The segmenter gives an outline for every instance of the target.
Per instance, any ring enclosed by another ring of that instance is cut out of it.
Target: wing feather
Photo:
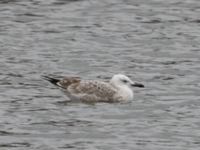
[[[116,89],[109,84],[109,83],[98,81],[86,80],[82,80],[78,77],[66,77],[62,79],[61,80],[48,77],[45,77],[45,79],[46,79],[55,85],[59,86],[66,95],[73,100],[77,100],[93,102],[96,101],[101,101],[110,102],[114,101],[114,97],[116,93]]]
[[[63,89],[66,89],[70,86],[74,84],[80,83],[81,79],[78,77],[64,77],[66,78],[62,79],[58,82],[57,81],[57,85]]]
[[[114,91],[116,90],[107,83],[95,81],[83,81],[78,83],[72,84],[68,87],[68,92],[72,94],[74,95],[72,96],[78,96],[80,100],[91,101],[112,101],[116,91]]]

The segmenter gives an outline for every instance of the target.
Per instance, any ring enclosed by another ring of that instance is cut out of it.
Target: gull
[[[67,96],[71,101],[93,102],[124,102],[133,100],[134,96],[134,91],[133,93],[132,87],[139,87],[143,88],[145,86],[142,84],[137,82],[133,82],[130,78],[122,74],[116,74],[111,78],[109,82],[105,82],[96,80],[84,80],[79,77],[65,77],[62,79],[58,79],[47,76],[43,76],[44,79],[50,82],[54,85],[60,88]]]

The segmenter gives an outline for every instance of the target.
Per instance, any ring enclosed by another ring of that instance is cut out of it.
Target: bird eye
[[[125,80],[122,80],[122,82],[127,83],[129,81]]]

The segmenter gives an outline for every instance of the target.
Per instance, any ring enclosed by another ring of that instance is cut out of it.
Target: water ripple
[[[152,150],[169,149],[180,150],[185,149],[189,150],[198,149],[200,145],[199,118],[200,114],[199,103],[200,48],[199,5],[198,0],[182,1],[165,1],[157,0],[143,1],[121,0],[101,1],[95,0],[91,1],[83,0],[52,0],[48,1],[36,0],[2,0],[0,10],[0,47],[0,104],[0,147],[4,149],[27,149],[31,150],[38,149],[108,149],[112,150],[131,149],[147,149]],[[108,81],[112,75],[117,73],[123,73],[135,80],[145,83],[145,89],[135,89],[135,100],[131,103],[106,103],[90,104],[70,103],[60,91],[42,79],[40,75],[49,74],[57,76],[73,75],[80,76],[85,79],[96,79]]]

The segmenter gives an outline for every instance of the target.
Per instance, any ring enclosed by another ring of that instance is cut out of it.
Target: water
[[[48,0],[1,0],[0,5],[0,134],[0,150],[33,150],[37,149],[46,150],[78,149],[95,150],[119,150],[123,149],[138,150],[197,150],[200,146],[200,82],[200,22],[199,18],[200,4],[199,0],[171,0],[167,1],[157,0],[109,0]],[[77,75],[87,79],[97,79],[106,81],[115,73],[123,73],[135,80],[145,84],[145,89],[135,89],[135,98],[132,103],[124,104],[117,103],[113,104],[102,103],[90,105],[86,104],[65,103],[66,99],[60,91],[50,84],[41,79],[41,75],[47,74],[62,75]]]

